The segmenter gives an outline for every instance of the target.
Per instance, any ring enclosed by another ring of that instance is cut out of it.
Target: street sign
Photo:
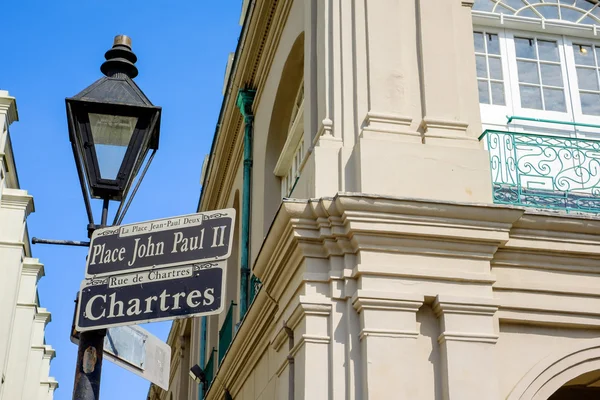
[[[91,330],[181,318],[197,315],[219,314],[224,308],[225,274],[225,261],[200,263],[169,268],[155,269],[101,278],[86,279],[82,283],[79,295],[76,323],[76,329],[81,332]]]
[[[95,278],[138,271],[171,266],[227,259],[231,252],[235,214],[235,209],[227,209],[143,222],[94,230],[90,243],[86,266],[86,278]]]
[[[170,346],[143,328],[136,326],[124,326],[108,329],[104,345],[104,353],[107,359],[166,390],[169,388],[169,382],[171,355],[171,350]]]
[[[108,329],[104,341],[104,357],[119,366],[159,386],[165,390],[168,390],[170,369],[171,349],[169,345],[139,326],[120,326]],[[70,336],[73,343],[78,344],[79,340],[78,336]]]

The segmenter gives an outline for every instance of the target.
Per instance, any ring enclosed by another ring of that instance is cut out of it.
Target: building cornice
[[[222,107],[221,114],[214,137],[201,196],[199,206],[200,211],[216,209],[223,207],[228,199],[223,194],[229,194],[233,185],[241,157],[243,118],[236,106],[237,88],[254,88],[257,92],[253,107],[254,111],[258,106],[264,85],[272,64],[275,53],[292,4],[292,0],[256,0],[252,14],[249,19],[245,21],[240,44],[235,57],[235,63]]]
[[[44,323],[44,325],[47,325],[50,321],[51,323],[51,313],[46,309],[42,307],[38,307],[36,314],[34,318],[35,321]]]
[[[522,209],[485,204],[468,204],[346,193],[339,193],[333,198],[324,198],[316,200],[285,200],[281,206],[260,251],[254,266],[254,272],[261,280],[275,300],[283,289],[280,280],[282,274],[289,277],[293,274],[293,264],[299,263],[305,257],[328,258],[334,255],[354,254],[364,250],[380,252],[411,254],[420,254],[490,261],[499,247],[508,242],[511,226],[524,214]],[[464,274],[449,278],[456,280],[473,280],[488,283],[494,281],[488,274]],[[352,277],[370,273],[369,267],[358,264]],[[287,270],[283,272],[282,265],[286,265]]]
[[[36,276],[36,281],[45,275],[44,269],[44,265],[40,263],[38,258],[25,257],[23,261],[22,270],[22,274],[25,275]]]
[[[0,207],[10,209],[25,210],[26,213],[26,217],[35,210],[34,207],[33,196],[29,195],[26,190],[18,189],[5,188],[0,199]]]
[[[13,122],[18,120],[18,115],[16,103],[15,98],[9,95],[8,91],[0,90],[0,114],[5,114],[7,118],[6,123],[7,126]]]

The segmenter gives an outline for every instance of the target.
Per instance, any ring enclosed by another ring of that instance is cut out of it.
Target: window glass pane
[[[575,5],[577,7],[583,9],[587,11],[591,9],[594,5],[594,3],[589,1],[590,0],[576,0]]]
[[[474,42],[475,52],[484,53],[485,53],[485,46],[483,34],[480,32],[474,32],[473,34]]]
[[[557,43],[553,41],[538,40],[538,51],[540,60],[553,61],[560,61]]]
[[[537,63],[533,62],[521,61],[517,61],[518,70],[519,82],[528,83],[539,83],[539,78],[538,74]]]
[[[533,39],[517,38],[514,39],[516,51],[516,56],[520,58],[527,58],[534,59],[536,58],[535,53],[534,43]]]
[[[600,94],[580,93],[581,106],[583,114],[592,115],[600,115]]]
[[[489,58],[489,68],[490,76],[492,79],[496,79],[501,80],[502,78],[502,66],[500,58],[490,57]]]
[[[558,11],[558,7],[555,5],[541,5],[536,8],[546,19],[559,19]]]
[[[524,108],[543,109],[541,99],[540,87],[528,86],[520,85],[521,105]]]
[[[494,54],[499,55],[500,53],[500,48],[498,35],[494,34],[488,34],[486,35],[487,41],[487,50],[488,54]]]
[[[522,0],[503,0],[502,2],[511,7],[515,9],[515,10],[519,10],[521,8],[525,5]]]
[[[562,75],[560,65],[550,64],[545,64],[540,64],[540,69],[542,77],[542,84],[546,85],[563,87]]]
[[[594,58],[594,54],[591,46],[575,44],[573,44],[573,52],[576,64],[583,65],[588,65],[593,66],[595,65]]]
[[[478,81],[479,97],[480,104],[481,103],[488,104],[490,103],[488,86],[487,81]]]
[[[555,111],[566,112],[566,106],[564,94],[564,91],[560,89],[555,89],[543,88],[544,97],[544,101],[546,110]]]
[[[594,25],[598,25],[598,22],[592,18],[588,16],[585,17],[578,23],[583,24]]]
[[[561,7],[561,19],[573,22],[577,22],[584,14],[580,11],[564,7]]]
[[[588,68],[577,67],[577,73],[578,83],[579,89],[590,90],[599,90],[596,72],[596,69]]]
[[[516,15],[526,17],[534,18],[538,18],[539,20],[539,15],[534,12],[531,8],[525,8],[518,12]]]
[[[502,83],[495,82],[491,82],[492,99],[492,103],[495,105],[505,105],[504,84]]]
[[[600,65],[600,48],[596,47],[595,50],[596,55],[596,59],[598,63],[595,65]]]
[[[473,10],[488,11],[492,11],[494,4],[491,0],[475,0],[473,7]]]
[[[477,77],[483,78],[487,78],[487,74],[486,57],[484,56],[478,56],[480,55],[476,56],[476,61]]]

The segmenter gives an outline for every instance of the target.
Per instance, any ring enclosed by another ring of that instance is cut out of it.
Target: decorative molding
[[[424,296],[412,293],[381,292],[358,290],[352,297],[352,304],[355,310],[359,313],[365,310],[389,310],[398,311],[417,312],[424,302]]]
[[[313,316],[328,317],[331,313],[331,304],[315,303],[304,301],[302,301],[302,295],[301,300],[296,306],[287,318],[276,332],[275,336],[271,340],[271,346],[275,351],[279,351],[288,338],[285,328],[286,327],[293,330],[299,325],[302,320],[308,316]],[[308,333],[302,335],[303,339],[309,338],[313,338],[312,334]],[[324,336],[314,335],[314,338],[324,338],[329,336]]]
[[[338,193],[335,197],[312,200],[284,200],[252,269],[276,299],[283,286],[275,284],[282,273],[281,265],[288,265],[286,272],[292,274],[289,264],[291,259],[301,263],[303,257],[327,258],[356,253],[361,250],[385,251],[395,253],[439,255],[445,257],[468,258],[479,260],[491,260],[497,249],[508,241],[511,226],[523,213],[522,209],[485,204],[467,204],[349,193]],[[472,278],[490,282],[494,277],[481,275]]]
[[[44,345],[44,354],[43,358],[49,359],[51,360],[56,356],[56,352],[55,350],[52,346],[48,345]]]
[[[16,241],[0,240],[0,248],[4,247],[9,248],[18,248],[24,250],[25,250],[27,244],[23,241]]]
[[[373,111],[369,111],[364,118],[361,127],[361,137],[365,136],[365,132],[397,134],[404,136],[413,137],[409,140],[417,143],[421,143],[421,134],[415,130],[411,130],[411,126],[413,122],[413,117],[398,114],[384,113]],[[375,138],[378,136],[372,136]]]
[[[5,114],[6,118],[7,126],[11,124],[15,121],[18,121],[18,113],[15,98],[9,95],[9,92],[5,90],[0,90],[0,114]],[[0,128],[2,125],[0,123]]]
[[[44,264],[40,263],[38,258],[24,257],[22,264],[22,275],[36,276],[36,282],[45,275]]]
[[[445,342],[455,341],[466,342],[472,342],[494,344],[498,341],[500,335],[492,334],[475,333],[459,332],[445,332],[440,334],[438,338],[438,343],[442,344]]]
[[[25,210],[25,219],[31,213],[35,210],[32,196],[28,194],[26,190],[17,189],[5,188],[0,199],[0,207],[10,209]]]
[[[433,306],[433,311],[438,318],[446,314],[458,314],[469,315],[492,316],[495,314],[499,307],[496,300],[491,298],[481,298],[459,297],[444,295],[438,295],[435,300]]]
[[[600,369],[600,339],[586,339],[585,341],[581,341],[567,350],[561,349],[553,352],[548,356],[539,362],[525,374],[507,396],[507,400],[517,400],[546,399],[566,382],[586,372]]]
[[[371,329],[361,329],[359,335],[360,341],[369,336],[378,337],[403,338],[408,338],[417,339],[419,335],[419,332],[415,330],[414,331],[410,330],[393,330]]]
[[[45,327],[50,321],[51,323],[51,313],[46,309],[38,306],[37,311],[34,320],[37,322],[43,322]]]
[[[422,121],[421,126],[426,132],[430,129],[438,129],[455,131],[466,132],[469,125],[465,122],[460,121],[448,120],[432,118],[425,116]],[[455,135],[448,135],[440,134],[440,137],[449,138]],[[460,139],[464,139],[466,137],[460,137]],[[473,138],[471,139],[477,141],[477,139]]]

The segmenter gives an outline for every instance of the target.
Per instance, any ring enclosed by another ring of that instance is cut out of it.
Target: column
[[[488,400],[499,399],[497,365],[495,357],[495,345],[498,339],[498,334],[494,325],[494,315],[498,308],[493,299],[481,298],[471,298],[440,295],[436,298],[433,309],[440,321],[441,333],[438,339],[442,360],[443,399],[478,400],[484,398]]]
[[[414,366],[418,358],[417,344],[418,332],[416,320],[416,313],[423,303],[423,296],[412,294],[392,293],[358,290],[353,297],[353,304],[360,317],[360,330],[359,335],[361,342],[362,381],[363,395],[363,400],[376,400],[389,398],[416,399],[420,398],[420,389]]]

